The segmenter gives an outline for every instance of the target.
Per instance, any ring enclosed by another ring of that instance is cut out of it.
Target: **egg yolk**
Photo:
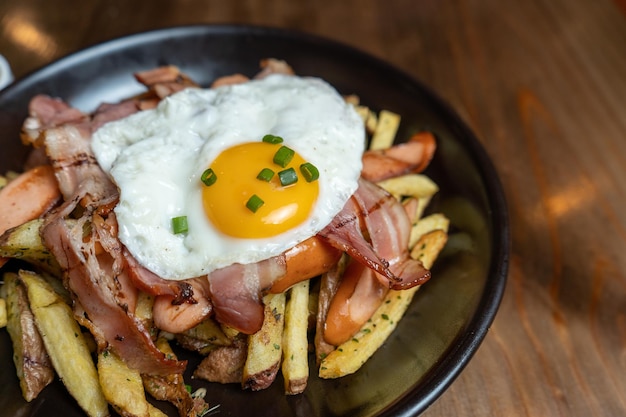
[[[306,162],[298,153],[294,153],[293,157],[289,163],[283,167],[273,162],[276,153],[282,145],[262,142],[253,142],[237,145],[222,151],[210,166],[216,178],[215,182],[209,186],[202,186],[202,194],[204,209],[208,219],[223,233],[237,238],[265,238],[274,236],[289,230],[305,221],[312,211],[319,192],[318,181],[308,182],[300,171],[300,166]],[[290,185],[282,186],[278,172],[292,168],[297,175],[297,181]],[[275,173],[269,181],[256,178],[263,169],[270,169]],[[251,198],[258,203],[256,211],[246,206]]]

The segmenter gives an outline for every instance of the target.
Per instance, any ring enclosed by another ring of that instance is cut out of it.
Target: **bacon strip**
[[[261,299],[261,293],[270,287],[272,282],[277,278],[285,274],[286,270],[284,256],[279,256],[252,264],[235,264],[212,272],[208,276],[211,298],[217,320],[234,328],[245,334],[253,334],[261,328],[264,315],[264,309]]]
[[[77,191],[89,199],[82,204],[87,205],[102,204],[107,199],[116,200],[118,195],[117,188],[101,170],[91,149],[90,142],[91,132],[86,126],[68,124],[63,126],[46,130],[44,136],[44,143],[48,157],[54,170],[60,189],[65,201],[72,200]]]
[[[131,100],[126,100],[119,103],[103,103],[98,107],[93,115],[91,123],[91,130],[94,132],[100,127],[106,123],[124,118],[133,114],[140,110],[140,102],[136,99],[129,99]]]
[[[199,86],[186,75],[180,71],[178,67],[169,65],[171,66],[164,66],[141,72],[135,73],[135,78],[145,86],[160,99],[162,99],[174,93],[189,87],[195,87]]]
[[[157,296],[165,295],[174,297],[173,304],[179,304],[188,303],[192,304],[196,302],[194,298],[194,292],[192,287],[187,281],[175,281],[163,279],[142,266],[138,262],[125,248],[123,254],[127,267],[129,275],[135,286],[139,289],[146,293]]]
[[[123,262],[121,245],[115,238],[116,231],[113,217],[109,222],[99,218],[95,213],[100,212],[109,214],[110,208],[118,199],[118,190],[97,164],[89,146],[90,130],[86,125],[67,124],[44,131],[44,143],[66,202],[47,218],[41,233],[45,245],[57,259],[64,272],[64,283],[74,296],[76,314],[84,325],[89,326],[101,349],[110,344],[129,366],[147,374],[167,374],[184,372],[186,362],[170,359],[153,344],[150,333],[133,313],[136,292],[122,272]],[[65,219],[79,204],[83,206],[83,216],[71,227]],[[105,251],[97,254],[97,245]]]
[[[395,198],[376,185],[361,179],[357,190],[341,211],[326,228],[317,234],[324,238],[332,245],[346,252],[353,258],[377,272],[377,276],[392,289],[406,289],[423,283],[430,278],[430,272],[424,268],[418,260],[411,259],[408,252],[408,240],[410,225],[405,209]],[[367,231],[367,237],[362,231]]]
[[[70,106],[62,100],[41,94],[32,98],[29,104],[29,117],[25,120],[23,125],[22,140],[25,144],[31,144],[37,146],[41,146],[41,135],[45,130],[68,123],[80,123],[89,119],[88,115]]]
[[[147,374],[161,374],[180,373],[184,371],[186,363],[170,359],[156,348],[151,339],[150,333],[128,308],[128,303],[121,302],[116,296],[118,289],[113,277],[102,269],[95,254],[95,235],[87,242],[83,244],[83,229],[87,219],[83,218],[71,229],[62,217],[54,216],[53,220],[47,223],[43,231],[44,241],[66,273],[66,281],[67,285],[86,314],[86,318],[91,324],[90,328],[100,347],[110,345],[125,361],[131,367]]]
[[[260,61],[261,71],[254,76],[255,79],[262,79],[272,74],[294,75],[294,70],[286,61],[273,58],[268,58]]]

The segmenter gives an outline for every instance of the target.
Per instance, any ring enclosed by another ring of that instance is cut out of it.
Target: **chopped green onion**
[[[188,232],[188,225],[187,216],[180,216],[172,218],[172,223],[173,233],[175,234],[179,234]]]
[[[274,171],[268,168],[263,168],[259,173],[257,176],[257,179],[268,182],[272,179],[274,175]]]
[[[297,174],[294,168],[288,168],[288,169],[281,171],[278,172],[279,179],[282,186],[286,186],[291,185],[297,182],[298,178]]]
[[[267,143],[274,144],[278,144],[283,142],[283,138],[281,137],[270,134],[268,134],[263,137],[262,141]]]
[[[292,159],[295,153],[295,151],[285,146],[281,146],[275,154],[273,158],[273,162],[282,167],[285,168],[289,163]]]
[[[259,197],[255,194],[249,198],[249,199],[246,204],[247,208],[254,213],[264,204],[264,201]]]
[[[308,162],[305,163],[301,165],[300,166],[300,170],[302,174],[307,182],[311,182],[317,180],[319,177],[319,172],[317,168],[312,164]]]
[[[214,171],[210,168],[208,168],[203,172],[201,176],[201,180],[206,186],[210,186],[214,184],[216,182],[217,178],[217,177]]]

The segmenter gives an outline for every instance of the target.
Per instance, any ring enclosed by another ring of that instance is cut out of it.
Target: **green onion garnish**
[[[319,177],[319,172],[317,168],[312,164],[308,162],[305,163],[301,165],[300,166],[300,170],[302,174],[307,182],[311,182],[317,180]]]
[[[297,174],[294,168],[288,168],[288,169],[281,171],[278,172],[279,179],[282,186],[286,186],[291,185],[297,182],[298,179]]]
[[[293,150],[285,146],[281,146],[275,154],[273,158],[273,162],[282,167],[285,168],[289,163],[292,159],[295,153]]]
[[[262,139],[262,141],[267,143],[274,144],[278,144],[283,142],[283,138],[281,137],[270,134],[266,134]]]
[[[267,182],[268,182],[272,179],[274,175],[274,171],[268,168],[263,168],[259,173],[257,176],[257,179]]]
[[[259,197],[255,194],[249,198],[249,199],[246,204],[247,208],[254,213],[264,204],[264,201]]]
[[[217,177],[214,171],[210,168],[208,168],[203,172],[201,176],[201,180],[206,186],[210,186],[214,184],[216,182],[217,178]]]
[[[187,216],[180,216],[172,218],[172,223],[173,233],[175,234],[179,234],[188,232],[188,225]]]

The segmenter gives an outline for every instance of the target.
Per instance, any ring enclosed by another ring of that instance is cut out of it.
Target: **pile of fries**
[[[43,244],[39,235],[42,220],[37,219],[9,230],[0,236],[0,256],[20,260],[21,269],[7,267],[1,279],[0,296],[0,327],[6,327],[13,343],[15,367],[25,401],[31,401],[57,376],[88,416],[105,416],[110,414],[109,406],[123,416],[161,416],[165,414],[148,402],[148,395],[159,399],[158,383],[128,367],[112,350],[97,352],[92,337],[75,319],[70,295],[62,285],[60,268]],[[299,283],[281,294],[269,294],[264,297],[265,318],[261,331],[248,337],[209,319],[183,334],[170,334],[155,330],[156,345],[167,354],[174,355],[170,342],[199,353],[205,357],[193,377],[224,383],[239,383],[244,388],[255,390],[267,388],[282,371],[285,394],[298,394],[305,390],[310,373],[309,356],[314,353],[318,376],[324,379],[337,378],[356,372],[388,338],[407,309],[418,287],[400,291],[391,290],[376,312],[352,339],[338,346],[325,347],[319,329],[313,336],[318,308],[319,289],[327,278],[323,276]],[[447,240],[448,219],[439,213],[423,217],[424,210],[438,189],[437,185],[424,175],[410,174],[378,184],[402,201],[410,197],[417,200],[418,205],[410,240],[410,254],[430,269]],[[346,98],[363,118],[372,149],[383,149],[393,145],[401,116],[388,111],[377,113],[359,104],[356,96]],[[153,297],[141,293],[135,315],[150,324]],[[207,405],[197,416],[211,410]]]

